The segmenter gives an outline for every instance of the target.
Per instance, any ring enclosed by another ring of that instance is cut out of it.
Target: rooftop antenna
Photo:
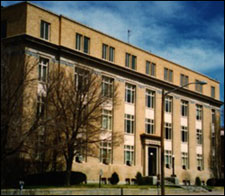
[[[130,37],[131,30],[129,30],[128,28],[128,44],[130,43],[130,39],[129,41]]]

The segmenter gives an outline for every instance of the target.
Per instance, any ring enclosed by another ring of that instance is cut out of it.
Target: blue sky
[[[133,1],[129,2],[123,1],[33,1],[34,3],[51,11],[64,15],[84,24],[124,41],[127,42],[127,30],[131,29],[130,43],[165,58],[194,70],[202,73],[221,82],[221,100],[224,100],[224,2],[220,1]],[[1,5],[5,6],[20,2],[18,1],[1,1]]]

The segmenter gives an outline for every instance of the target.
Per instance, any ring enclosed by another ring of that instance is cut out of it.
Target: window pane
[[[169,70],[169,81],[172,82],[173,78],[173,71]]]
[[[152,63],[151,66],[151,75],[154,76],[155,76],[155,67],[156,67],[154,63]]]
[[[107,58],[107,45],[103,44],[102,53],[102,58],[105,59]]]
[[[89,53],[89,40],[91,40],[87,37],[84,37],[84,51],[85,53]]]
[[[76,49],[79,50],[81,49],[81,35],[77,33],[76,36]]]
[[[165,68],[164,71],[164,79],[167,80],[168,80],[168,69]]]
[[[114,62],[114,48],[110,47],[110,51],[109,60],[110,61]]]
[[[136,56],[132,56],[132,69],[134,69],[135,71],[136,67]]]
[[[149,71],[150,67],[148,60],[146,63],[146,74],[150,74],[150,69]]]
[[[130,54],[126,53],[126,58],[125,63],[126,67],[129,67],[129,62]]]

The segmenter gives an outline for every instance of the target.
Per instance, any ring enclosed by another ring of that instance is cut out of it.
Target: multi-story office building
[[[64,66],[74,72],[79,65],[91,68],[102,77],[103,87],[108,88],[114,85],[118,85],[118,89],[120,102],[119,106],[103,111],[103,127],[123,134],[124,142],[119,146],[115,147],[110,144],[102,143],[99,150],[99,158],[86,157],[81,162],[79,158],[74,159],[73,170],[84,172],[87,176],[88,181],[98,181],[100,169],[103,169],[103,178],[109,178],[115,170],[119,175],[121,182],[132,180],[139,171],[145,176],[157,176],[160,172],[160,157],[161,147],[160,138],[162,89],[168,91],[191,82],[206,81],[208,85],[191,85],[170,94],[165,101],[165,176],[172,176],[172,161],[174,157],[175,172],[180,182],[187,180],[193,182],[197,176],[206,181],[211,175],[209,161],[211,150],[211,136],[213,132],[213,118],[218,115],[222,103],[219,99],[219,82],[206,76],[132,45],[105,34],[61,15],[56,14],[30,3],[24,2],[1,9],[1,40],[15,46],[19,45],[26,55],[35,58],[39,61],[39,68],[36,73],[45,81],[47,71],[56,61],[60,66]],[[102,158],[100,154],[107,154],[107,158]],[[38,87],[34,91],[38,94]]]

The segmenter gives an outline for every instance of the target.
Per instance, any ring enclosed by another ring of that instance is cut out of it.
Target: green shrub
[[[45,172],[47,173],[43,173],[28,175],[25,179],[25,184],[29,186],[44,185],[64,185],[65,173],[66,172]],[[87,179],[85,174],[80,172],[71,172],[71,180],[70,178],[71,185],[77,184],[86,183],[86,179]]]
[[[119,177],[117,173],[115,171],[112,175],[111,179],[110,177],[110,182],[112,185],[116,185],[119,181]]]
[[[144,177],[142,177],[143,185],[152,185],[153,183],[153,178],[148,176]]]
[[[196,177],[195,182],[196,187],[197,186],[201,186],[201,181],[199,177]]]
[[[143,178],[141,173],[139,172],[138,171],[135,177],[136,178],[136,182],[138,185],[142,185],[143,183]]]

